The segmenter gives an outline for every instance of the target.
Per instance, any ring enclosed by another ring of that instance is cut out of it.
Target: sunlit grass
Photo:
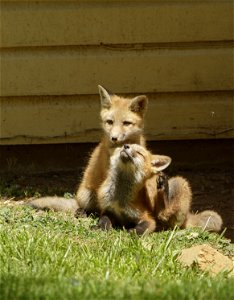
[[[214,278],[200,271],[196,266],[188,269],[179,264],[177,257],[181,249],[195,244],[208,243],[225,254],[231,255],[233,248],[229,241],[217,235],[199,231],[189,230],[178,230],[162,232],[144,236],[140,238],[121,230],[113,230],[106,232],[90,229],[91,225],[95,224],[96,220],[91,218],[75,219],[72,215],[49,212],[37,213],[30,208],[25,206],[11,207],[1,206],[0,211],[0,278],[1,282],[0,291],[1,299],[155,299],[231,299],[234,294],[234,282],[225,274],[221,274]]]

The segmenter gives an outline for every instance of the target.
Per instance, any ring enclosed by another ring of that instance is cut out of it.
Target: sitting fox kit
[[[145,146],[145,140],[142,133],[144,125],[144,116],[147,109],[148,101],[147,97],[142,95],[132,98],[128,98],[120,97],[116,95],[108,93],[102,86],[98,86],[100,96],[101,108],[100,114],[103,131],[103,136],[101,141],[94,150],[89,160],[80,185],[76,194],[76,199],[72,199],[68,200],[63,198],[47,197],[42,198],[32,201],[30,205],[37,209],[52,209],[56,211],[67,211],[74,212],[78,209],[78,215],[84,211],[87,213],[99,213],[99,209],[97,203],[97,192],[99,187],[105,179],[106,177],[109,166],[110,156],[113,152],[115,148],[127,143],[129,144],[133,143]]]
[[[91,156],[86,169],[84,173],[82,181],[77,192],[77,200],[79,208],[84,210],[88,213],[94,213],[99,211],[97,204],[97,192],[100,185],[102,184],[106,177],[109,166],[110,156],[116,148],[125,144],[131,144],[133,143],[145,146],[145,140],[142,133],[144,122],[144,115],[147,107],[148,101],[147,97],[142,95],[131,99],[121,97],[109,94],[103,87],[99,86],[99,91],[101,102],[101,117],[103,132],[103,137],[100,143],[94,150]]]
[[[131,231],[134,230],[138,234],[142,234],[146,231],[151,232],[155,231],[158,222],[164,223],[164,227],[172,227],[177,226],[182,228],[193,227],[201,227],[207,230],[218,231],[221,229],[222,223],[221,217],[216,213],[212,211],[205,211],[199,214],[195,215],[190,212],[192,194],[191,189],[187,181],[181,177],[174,177],[168,180],[161,172],[170,164],[171,160],[169,156],[153,155],[142,146],[134,144],[126,144],[122,147],[116,149],[110,159],[110,166],[107,177],[101,186],[98,192],[98,202],[101,213],[98,226],[103,229],[111,229],[112,225],[125,227]]]

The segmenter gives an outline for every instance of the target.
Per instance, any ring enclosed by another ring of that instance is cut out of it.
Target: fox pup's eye
[[[125,126],[133,125],[132,124],[132,122],[128,121],[124,121],[123,124]]]
[[[142,156],[145,161],[145,157],[141,152],[137,151],[136,151],[140,156]]]
[[[109,119],[105,121],[107,122],[106,123],[109,125],[113,125],[113,121]]]

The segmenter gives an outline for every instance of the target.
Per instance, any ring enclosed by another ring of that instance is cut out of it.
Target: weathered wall
[[[92,1],[1,1],[1,57],[0,144],[62,143],[98,141],[100,133],[98,113],[99,107],[97,85],[100,84],[117,93],[132,94],[146,93],[151,100],[146,123],[146,133],[149,140],[170,139],[224,138],[234,137],[233,62],[233,1],[162,0],[148,1],[121,1],[117,0],[105,1],[100,0]]]

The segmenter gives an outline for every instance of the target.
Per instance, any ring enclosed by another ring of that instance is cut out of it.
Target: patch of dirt
[[[197,265],[202,271],[206,271],[210,273],[211,275],[215,275],[221,272],[226,271],[232,276],[234,275],[233,262],[233,260],[226,256],[221,253],[207,244],[202,244],[204,245],[199,245],[189,248],[182,250],[182,252],[178,259],[183,265],[190,267],[194,264],[198,264]]]
[[[194,212],[206,210],[215,210],[222,216],[224,228],[226,228],[225,236],[233,241],[234,241],[234,176],[231,170],[229,171],[215,169],[203,170],[198,171],[190,169],[186,170],[179,169],[174,171],[169,171],[169,176],[171,177],[177,175],[183,176],[188,179],[191,185],[193,193],[193,198],[192,211]],[[78,171],[56,173],[52,173],[33,175],[15,176],[4,180],[9,186],[14,185],[21,191],[18,197],[14,198],[14,200],[20,200],[34,196],[34,193],[38,193],[42,196],[55,195],[62,196],[66,193],[74,194],[76,190],[82,175],[81,169]],[[29,191],[30,191],[29,195],[24,196],[24,191]]]
[[[219,213],[223,220],[223,228],[226,228],[225,236],[233,241],[234,241],[234,176],[232,171],[218,170],[213,170],[209,170],[199,171],[193,171],[189,170],[175,173],[183,176],[189,180],[193,192],[192,211],[195,212],[200,212],[204,210],[213,210]]]

